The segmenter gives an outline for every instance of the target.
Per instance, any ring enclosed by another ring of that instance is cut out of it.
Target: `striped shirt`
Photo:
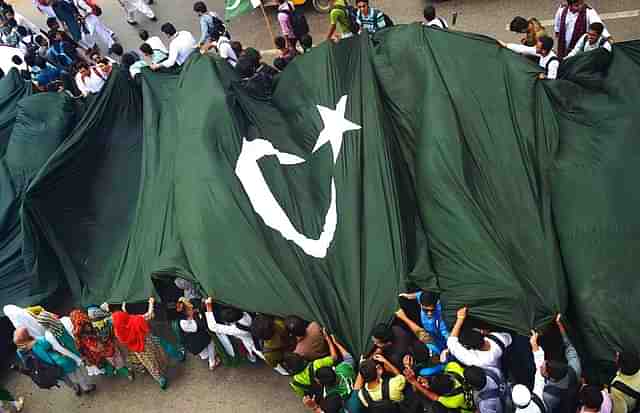
[[[368,15],[363,15],[361,11],[358,11],[357,16],[357,22],[364,32],[364,29],[370,33],[374,33],[379,30],[386,26],[385,22],[384,15],[381,11],[371,7],[370,6]]]

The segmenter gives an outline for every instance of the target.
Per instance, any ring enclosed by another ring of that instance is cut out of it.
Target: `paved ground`
[[[286,379],[263,367],[246,367],[238,369],[221,369],[211,374],[203,363],[190,357],[188,362],[172,369],[170,388],[164,393],[147,377],[141,377],[132,384],[122,380],[100,380],[97,394],[78,399],[65,389],[54,391],[38,391],[26,377],[11,374],[5,379],[6,387],[27,399],[27,412],[47,413],[52,412],[83,412],[102,413],[124,411],[128,413],[149,412],[167,412],[208,411],[241,413],[302,412],[301,405],[288,388]],[[552,18],[559,1],[537,0],[450,0],[438,4],[439,13],[450,21],[453,12],[459,13],[455,29],[482,33],[508,41],[517,39],[504,28],[514,15],[535,16],[545,21]],[[610,31],[617,41],[640,38],[640,3],[636,0],[593,0],[589,3],[603,16]],[[139,27],[158,34],[161,22],[172,21],[180,30],[185,28],[197,35],[199,30],[196,17],[191,10],[193,0],[156,0],[155,9],[159,19],[159,23],[151,23],[141,16]],[[246,45],[268,50],[273,47],[260,12],[255,11],[232,22],[230,27],[233,37]],[[136,30],[125,23],[123,13],[116,0],[101,0],[106,24],[116,31],[127,49],[137,48],[140,44]],[[423,0],[371,0],[374,5],[383,9],[399,24],[420,20]],[[307,15],[316,43],[322,41],[327,28],[327,17],[309,10]],[[10,0],[21,13],[44,27],[44,18],[35,11],[30,0]],[[223,12],[223,0],[209,0],[208,4],[214,11]],[[270,14],[275,28],[275,16],[272,10]]]

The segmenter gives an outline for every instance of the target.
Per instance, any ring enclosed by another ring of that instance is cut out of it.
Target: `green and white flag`
[[[225,19],[230,20],[236,17],[246,14],[250,12],[254,9],[260,6],[261,2],[260,0],[225,0]]]

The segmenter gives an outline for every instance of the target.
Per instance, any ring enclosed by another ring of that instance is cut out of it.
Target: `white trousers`
[[[214,366],[215,364],[216,356],[215,351],[215,347],[213,341],[209,343],[209,344],[199,355],[199,357],[203,360],[208,360],[209,364],[209,366]]]
[[[128,22],[132,22],[136,21],[136,13],[137,11],[141,13],[150,19],[155,17],[153,10],[146,4],[144,0],[121,0],[121,4],[122,4],[125,10]]]

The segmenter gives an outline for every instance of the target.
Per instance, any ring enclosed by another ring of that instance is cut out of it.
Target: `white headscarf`
[[[8,317],[16,329],[21,328],[26,328],[31,336],[34,338],[45,336],[45,330],[31,314],[24,309],[14,305],[5,305],[3,309],[4,314]]]

